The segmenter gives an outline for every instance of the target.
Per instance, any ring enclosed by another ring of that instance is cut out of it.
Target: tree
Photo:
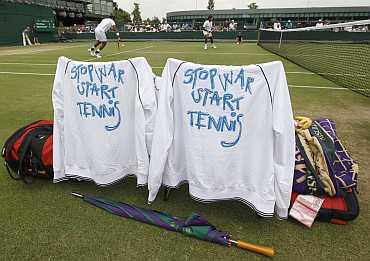
[[[151,22],[150,18],[148,18],[144,20],[144,24],[146,25],[150,25],[151,23]]]
[[[152,20],[151,21],[151,25],[156,26],[157,26],[161,23],[158,17],[154,16]]]
[[[214,0],[208,0],[208,4],[207,9],[210,10],[214,10]]]
[[[253,2],[249,4],[248,7],[250,9],[257,9],[258,7],[258,5],[254,2]]]
[[[139,4],[140,3],[134,3],[134,9],[131,14],[133,15],[133,20],[134,24],[141,24],[142,20],[141,15]]]
[[[124,23],[130,23],[132,22],[130,13],[126,11],[123,10],[122,15]]]
[[[129,13],[125,11],[120,8],[118,9],[114,9],[113,14],[115,18],[115,22],[119,25],[122,25],[127,24],[132,22],[131,17]]]

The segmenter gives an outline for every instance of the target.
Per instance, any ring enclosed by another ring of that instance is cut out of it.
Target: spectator
[[[229,25],[229,30],[231,31],[235,31],[236,30],[236,26],[237,24],[233,21],[235,20],[231,20],[230,24]]]
[[[293,22],[292,24],[291,20],[288,20],[286,24],[285,25],[285,29],[292,29],[293,27]]]
[[[170,32],[172,29],[171,25],[167,23],[165,26],[165,30],[168,32]]]
[[[276,20],[273,25],[273,29],[276,30],[281,30],[281,25],[279,21],[277,20]]]
[[[320,20],[316,23],[316,27],[319,28],[323,27],[324,25],[321,19],[318,19]]]
[[[35,22],[32,27],[32,32],[34,45],[40,45],[40,43],[38,39],[38,34],[36,24]]]

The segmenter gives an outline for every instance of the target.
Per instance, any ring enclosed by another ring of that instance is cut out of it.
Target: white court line
[[[149,46],[147,47],[146,47],[134,49],[124,51],[115,53],[108,55],[103,56],[104,58],[107,57],[115,56],[123,53],[134,52],[147,49],[154,47],[155,46]],[[92,59],[83,60],[86,62],[98,60],[98,58],[94,57],[96,58],[90,58]]]
[[[25,63],[9,62],[0,62],[0,65],[20,65],[35,66],[56,66],[57,64],[58,63],[53,64],[45,63]]]
[[[17,75],[29,75],[44,76],[54,76],[55,74],[42,73],[38,73],[24,72],[4,72],[0,71],[0,74],[4,74]]]
[[[53,75],[55,74],[39,73],[22,72],[1,72],[0,70],[0,74],[18,74],[23,75],[21,74],[32,75]],[[287,74],[292,73],[296,73],[309,74],[313,74],[315,73],[298,72],[286,72]],[[151,67],[154,69],[162,69],[165,67]],[[51,65],[55,66],[57,64],[43,64],[44,65]],[[14,64],[12,63],[0,63],[1,64]],[[32,65],[30,64],[24,64],[27,65]],[[37,65],[41,65],[41,64],[37,64]],[[18,64],[17,62],[16,64]]]
[[[276,56],[275,54],[271,53],[262,54],[254,53],[233,52],[224,52],[220,53],[196,52],[188,52],[170,51],[166,51],[150,52],[146,51],[148,52],[143,52],[141,53],[148,54],[192,54],[211,55],[242,55],[261,56]]]
[[[362,76],[364,77],[368,75],[364,75],[341,74],[323,73],[318,73],[299,71],[287,71],[286,74],[295,74],[314,75],[316,74],[321,75],[327,75],[346,76]],[[55,66],[58,64],[40,63],[25,63],[7,62],[0,62],[0,65],[16,65],[35,66]],[[157,69],[161,69],[165,68],[162,66],[158,66],[160,67],[152,67],[150,68]],[[86,61],[91,61],[97,58],[91,58],[93,59],[85,60]],[[119,54],[124,53],[124,52],[119,52],[121,53],[113,54],[111,56]],[[133,51],[137,49],[134,49],[130,51]],[[129,52],[128,50],[125,52]],[[109,55],[105,56],[106,57]]]
[[[302,74],[313,75],[317,73],[310,72],[296,71],[287,71],[286,74]]]
[[[298,88],[317,89],[321,89],[340,90],[348,90],[350,89],[337,87],[319,86],[310,86],[292,85],[287,85],[290,87],[294,88]],[[20,75],[26,75],[45,76],[53,76],[56,74],[40,73],[22,72],[1,72],[0,70],[0,74]],[[365,90],[363,89],[357,89],[360,90]]]
[[[44,63],[46,64],[38,63],[25,63],[7,62],[0,62],[0,65],[18,65],[35,66],[56,66],[56,64],[52,64]],[[315,75],[316,73],[311,72],[295,71],[287,71],[286,74],[300,74]],[[157,69],[161,69],[165,68],[162,66],[158,66],[160,67],[152,67],[150,68]],[[91,58],[93,59],[85,60],[86,61],[91,61],[97,59],[95,58]],[[327,73],[317,73],[320,74],[329,74]],[[119,52],[121,53],[116,53],[118,54],[123,53],[123,52]],[[137,49],[133,49],[132,51],[136,50]],[[129,52],[127,51],[129,50],[125,51],[125,52]],[[115,55],[117,54],[112,54]],[[103,56],[106,57],[108,56]]]
[[[303,74],[312,75],[317,74],[312,72],[296,71],[287,71],[286,74]],[[152,67],[150,68],[157,69],[162,69],[165,67]]]
[[[38,66],[55,66],[58,64],[40,63],[25,63],[7,62],[0,62],[0,65],[19,65]],[[117,55],[124,53],[133,52],[151,48],[155,46],[149,46],[147,47],[141,48],[128,50],[112,54],[104,56],[105,57],[109,57]],[[83,60],[86,62],[96,60],[98,59],[96,58],[97,57],[86,60]],[[1,73],[16,74],[18,74],[15,72],[0,72]],[[32,75],[34,73],[18,73],[21,74],[30,74]],[[41,75],[51,75],[49,74],[38,74]],[[37,75],[36,73],[33,75]],[[54,75],[53,73],[52,75]]]
[[[76,45],[72,46],[62,47],[55,48],[51,48],[41,49],[43,48],[32,50],[30,49],[26,49],[12,50],[14,52],[6,52],[2,53],[1,49],[0,52],[0,56],[19,55],[27,55],[31,54],[44,52],[51,51],[66,49],[81,47],[87,45]]]
[[[370,76],[370,74],[350,74],[346,73],[342,74],[334,73],[319,73],[307,72],[303,72],[297,71],[299,72],[285,72],[288,74],[313,74],[311,75],[315,74],[322,75],[339,76],[343,76],[358,77],[366,77]]]
[[[293,85],[288,85],[289,87],[294,88],[302,88],[319,89],[323,89],[340,90],[348,90],[350,89],[338,87],[319,86],[309,86]]]

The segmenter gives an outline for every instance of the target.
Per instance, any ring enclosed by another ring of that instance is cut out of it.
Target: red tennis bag
[[[52,156],[53,142],[52,138],[53,130],[53,120],[39,120],[24,127],[18,130],[6,140],[2,150],[2,156],[5,162],[5,166],[9,174],[13,179],[22,180],[27,183],[31,183],[34,177],[51,178],[53,177],[53,161]]]

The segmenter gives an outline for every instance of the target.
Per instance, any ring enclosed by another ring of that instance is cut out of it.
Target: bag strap
[[[339,218],[348,221],[353,220],[358,217],[359,213],[360,210],[357,196],[355,191],[351,189],[347,190],[349,191],[341,191],[343,192],[343,196],[347,206],[347,212],[345,213],[340,213],[340,216],[338,217],[338,211],[334,211],[335,216],[333,217],[335,218]]]
[[[307,172],[308,176],[314,176],[315,180],[318,185],[317,187],[318,189],[317,193],[313,193],[318,196],[322,196],[324,194],[323,187],[322,183],[321,183],[320,179],[317,174],[315,169],[308,157],[304,148],[298,136],[300,134],[296,134],[296,144],[303,157],[307,168]]]
[[[28,133],[28,134],[24,139],[20,147],[19,152],[19,160],[18,175],[27,183],[32,183],[33,180],[28,179],[30,178],[25,178],[26,176],[23,169],[23,165],[25,158],[26,155],[33,139],[38,135],[42,133],[46,130],[49,134],[51,126],[45,128],[45,126],[38,126]]]
[[[349,189],[348,191],[344,190],[341,191],[340,196],[342,196],[345,202],[347,209],[348,210],[323,209],[325,208],[320,209],[319,213],[318,214],[318,219],[322,221],[330,222],[338,220],[343,221],[350,221],[355,219],[358,217],[360,209],[359,210],[359,205],[355,190]]]
[[[53,130],[53,126],[45,126],[41,131],[35,135],[37,136],[33,138],[31,142],[29,150],[32,155],[30,159],[27,159],[30,161],[29,164],[32,169],[32,172],[37,173],[39,174],[41,170],[41,172],[50,173],[50,168],[48,168],[45,164],[44,166],[43,155],[43,151],[45,147],[45,145],[47,141],[52,135]]]
[[[42,153],[43,147],[47,139],[51,134],[52,136],[53,130],[53,125],[46,125],[35,135],[44,135],[45,137],[42,141],[37,143],[37,146],[32,146],[33,148],[33,152],[37,154],[38,155],[40,155],[40,159],[41,159],[41,155]]]
[[[18,140],[20,136],[22,136],[25,131],[31,126],[41,122],[41,120],[38,120],[24,127],[19,129],[9,137],[6,141],[3,146],[2,153],[2,157],[4,157],[9,154],[12,148],[14,143]]]
[[[328,134],[326,132],[317,121],[314,121],[309,129],[309,131],[311,135],[316,137],[322,147],[325,154],[333,163],[336,160],[335,149],[334,141],[332,137]]]
[[[8,162],[7,164],[6,160],[4,164],[7,171],[10,177],[15,180],[20,180],[21,178],[18,173],[16,173],[12,171],[11,170],[9,167]]]

